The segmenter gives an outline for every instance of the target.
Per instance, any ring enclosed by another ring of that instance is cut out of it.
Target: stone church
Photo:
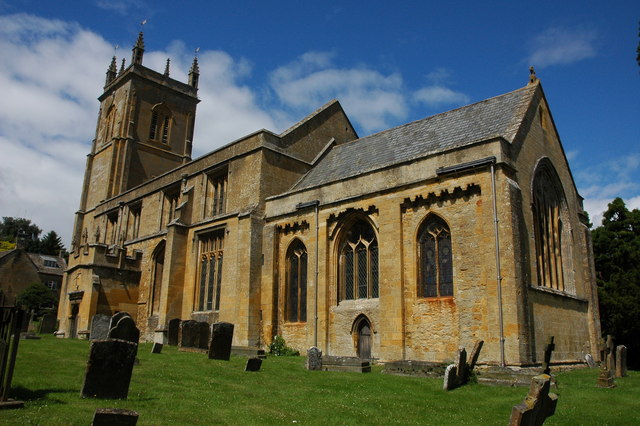
[[[541,362],[546,338],[555,336],[554,362],[581,362],[587,352],[596,355],[600,326],[588,221],[539,80],[532,71],[528,85],[499,96],[364,137],[359,137],[338,101],[329,102],[282,133],[259,130],[194,160],[191,156],[200,70],[195,57],[186,84],[169,77],[169,64],[163,74],[143,66],[144,43],[141,33],[134,47],[131,63],[118,69],[115,57],[108,68],[95,136],[87,161],[80,205],[75,218],[72,248],[59,306],[60,336],[86,338],[93,315],[128,311],[135,319],[145,340],[163,340],[169,319],[234,323],[234,346],[266,347],[277,334],[302,352],[315,345],[329,355],[392,360],[449,361],[461,345],[469,348],[478,340],[485,340],[480,362],[507,365],[528,365]]]

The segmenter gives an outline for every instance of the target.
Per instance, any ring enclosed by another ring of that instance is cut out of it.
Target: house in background
[[[66,268],[66,262],[63,257],[32,253],[28,253],[18,245],[18,248],[4,252],[0,252],[0,306],[13,306],[17,296],[33,283],[40,282],[46,286],[55,293],[58,300],[60,296],[63,275]]]

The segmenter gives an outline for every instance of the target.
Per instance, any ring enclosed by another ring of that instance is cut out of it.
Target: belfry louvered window
[[[445,222],[439,217],[434,215],[430,215],[421,226],[418,235],[418,261],[419,265],[418,278],[419,282],[418,289],[418,293],[419,297],[428,297],[453,296],[453,266],[452,261],[451,238],[449,228]]]
[[[344,300],[371,298],[379,298],[379,267],[378,244],[375,233],[370,224],[363,220],[359,220],[352,225],[346,233],[341,245],[339,271],[340,278],[339,299]]]
[[[222,277],[224,230],[219,230],[200,237],[200,253],[199,276],[199,283],[197,291],[196,304],[196,310],[201,311],[215,311],[219,310],[220,304],[220,297]]]
[[[306,322],[307,318],[307,277],[308,257],[306,248],[300,240],[295,240],[291,245],[287,252],[286,291],[286,318],[288,322]]]
[[[159,104],[154,106],[151,112],[151,117],[149,131],[149,139],[161,142],[166,144],[169,142],[172,117],[171,111],[163,104]]]

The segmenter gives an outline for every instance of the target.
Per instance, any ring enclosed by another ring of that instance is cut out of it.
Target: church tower
[[[104,201],[143,183],[191,160],[191,155],[196,107],[199,101],[197,95],[199,72],[197,57],[193,62],[187,84],[170,78],[169,59],[163,74],[142,66],[144,51],[143,33],[141,31],[132,50],[131,64],[126,68],[124,58],[118,72],[115,55],[107,70],[103,95],[99,96],[100,108],[95,136],[87,161],[82,196],[73,236],[79,241],[82,227],[82,215]]]

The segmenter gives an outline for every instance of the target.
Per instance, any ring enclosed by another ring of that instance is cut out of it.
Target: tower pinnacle
[[[144,52],[144,42],[143,33],[144,32],[140,31],[135,45],[132,50],[132,61],[131,61],[133,65],[139,64],[141,66]]]
[[[192,65],[190,69],[189,76],[188,84],[196,89],[198,88],[199,74],[199,68],[197,56],[195,56]],[[197,49],[196,52],[197,54]]]
[[[105,86],[109,85],[116,77],[117,69],[116,62],[116,58],[114,55],[113,57],[109,67],[108,68],[106,73],[106,77]]]

